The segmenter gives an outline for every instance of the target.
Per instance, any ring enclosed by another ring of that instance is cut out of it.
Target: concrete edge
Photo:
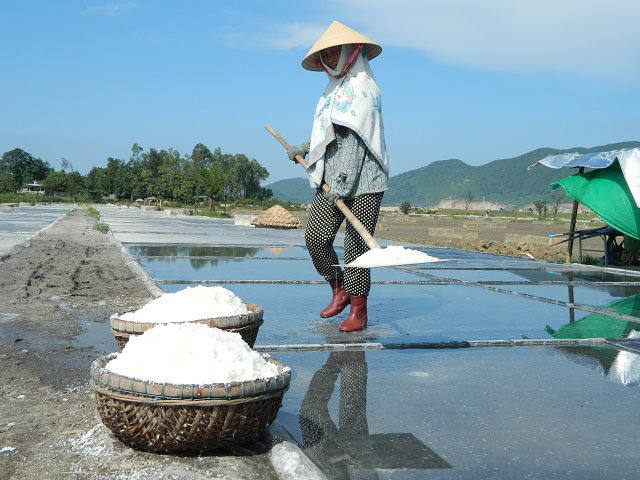
[[[291,353],[300,352],[353,351],[391,350],[404,350],[408,349],[421,350],[448,349],[475,348],[522,347],[555,346],[599,346],[608,345],[612,339],[602,338],[567,339],[557,339],[553,338],[543,339],[532,339],[485,340],[465,340],[459,341],[437,342],[380,343],[376,342],[350,343],[304,344],[264,345],[255,345],[254,350],[262,353],[285,352]],[[637,339],[621,338],[614,340],[620,343],[637,342]]]
[[[0,255],[0,263],[24,249],[29,247],[32,241],[34,240],[52,228],[60,221],[71,211],[72,211],[78,207],[75,203],[69,210],[68,210],[55,219],[55,220],[38,231],[29,236],[25,237],[23,241],[17,244],[12,247],[6,252]]]
[[[125,264],[136,278],[140,280],[145,286],[151,295],[155,298],[157,298],[165,293],[155,282],[151,276],[144,269],[132,256],[124,245],[115,236],[110,229],[106,234],[110,242],[118,248]]]
[[[268,433],[272,440],[275,444],[268,454],[271,464],[279,479],[284,480],[329,480],[326,476],[312,460],[307,456],[287,430],[279,424],[276,419],[268,428]]]
[[[622,267],[616,267],[601,265],[590,265],[573,263],[567,265],[578,266],[586,270],[596,270],[602,272],[628,276],[640,277],[640,271],[629,269]]]

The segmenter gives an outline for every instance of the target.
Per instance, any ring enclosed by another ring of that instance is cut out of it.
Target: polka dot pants
[[[340,267],[335,267],[339,262],[333,244],[340,226],[344,220],[344,216],[335,205],[330,204],[322,192],[318,191],[310,208],[305,234],[306,244],[316,270],[328,281],[336,279],[342,279],[347,293],[354,296],[367,296],[370,289],[370,269],[360,268],[346,268],[344,273]],[[355,198],[343,200],[346,205],[372,235],[374,234],[381,202],[384,192],[359,195]],[[345,252],[344,257],[345,263],[349,263],[370,249],[351,224],[347,221],[346,226],[344,245]]]

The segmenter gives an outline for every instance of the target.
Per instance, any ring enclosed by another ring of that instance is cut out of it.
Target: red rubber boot
[[[368,319],[367,318],[367,296],[351,296],[351,305],[350,314],[340,326],[338,330],[346,332],[351,332],[360,330],[366,327]]]
[[[342,280],[331,280],[329,283],[332,289],[332,299],[329,305],[319,313],[321,318],[327,318],[335,316],[342,312],[350,302],[351,298],[346,292],[343,285]]]

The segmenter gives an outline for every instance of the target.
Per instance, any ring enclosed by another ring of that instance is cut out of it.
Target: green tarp
[[[609,168],[597,169],[584,173],[571,176],[551,184],[552,190],[562,186],[567,195],[587,207],[608,225],[625,234],[636,239],[640,239],[640,210],[636,205],[622,173],[617,159]]]
[[[555,338],[570,339],[593,338],[626,338],[629,334],[631,330],[640,330],[640,323],[631,322],[601,314],[590,314],[582,319],[567,324],[554,331],[550,326],[546,325],[546,331]],[[634,295],[613,302],[605,307],[605,308],[617,313],[636,317],[640,317],[640,295]]]

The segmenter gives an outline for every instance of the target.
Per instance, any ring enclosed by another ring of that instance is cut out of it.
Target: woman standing
[[[318,189],[310,210],[305,233],[306,244],[316,270],[329,282],[332,290],[332,301],[319,315],[323,318],[336,316],[351,304],[349,316],[340,326],[340,331],[358,331],[367,325],[367,298],[370,288],[370,270],[361,268],[345,268],[344,272],[337,265],[338,259],[332,243],[345,217],[335,205],[335,200],[340,197],[370,233],[374,233],[383,193],[388,187],[388,162],[382,121],[380,93],[368,63],[382,51],[380,46],[352,29],[334,21],[318,40],[302,61],[303,68],[313,71],[325,71],[329,78],[329,82],[317,104],[310,140],[299,147],[293,147],[288,152],[289,159],[295,161],[295,154],[309,155],[307,170],[311,186]],[[370,249],[349,222],[346,223],[344,262],[349,263]],[[324,181],[330,188],[327,195],[319,188]]]

